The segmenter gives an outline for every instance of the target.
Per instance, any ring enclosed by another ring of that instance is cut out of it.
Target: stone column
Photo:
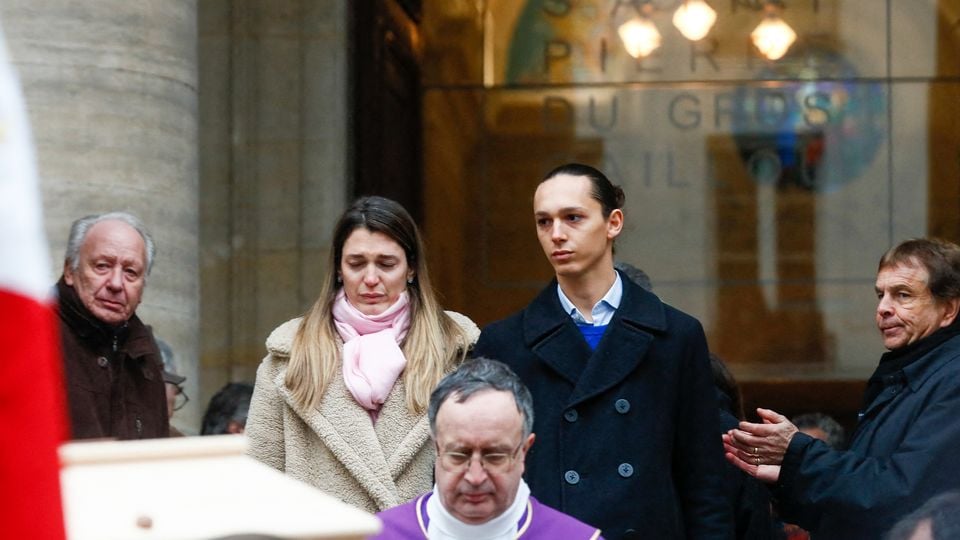
[[[257,368],[265,354],[264,340],[276,326],[303,313],[315,301],[327,262],[334,223],[347,202],[349,190],[349,123],[348,56],[349,0],[200,0],[198,7],[200,86],[200,214],[202,309],[200,356],[201,398],[206,400],[227,382],[254,381]]]
[[[11,56],[22,81],[37,150],[47,228],[53,259],[52,283],[60,273],[69,224],[81,215],[112,210],[127,210],[141,217],[156,238],[157,256],[138,315],[174,348],[180,373],[188,378],[185,388],[190,396],[197,396],[198,254],[196,2],[185,0],[152,0],[145,2],[122,0],[0,0],[0,22],[4,27]],[[175,416],[175,424],[195,433],[203,405],[197,398]]]

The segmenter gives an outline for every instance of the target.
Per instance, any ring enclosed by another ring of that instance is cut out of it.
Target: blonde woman
[[[331,262],[319,298],[303,318],[291,320],[274,330],[266,341],[268,355],[259,367],[246,430],[252,456],[275,468],[319,488],[353,505],[373,513],[398,505],[433,487],[434,444],[430,443],[426,412],[431,392],[440,379],[459,364],[480,333],[476,325],[465,316],[441,310],[430,285],[419,232],[408,212],[394,201],[380,197],[364,197],[355,202],[341,217],[334,232]]]

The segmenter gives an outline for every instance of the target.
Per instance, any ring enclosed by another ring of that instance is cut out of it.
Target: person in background
[[[724,486],[734,514],[734,538],[738,540],[762,540],[785,539],[783,527],[772,517],[770,493],[762,483],[742,471],[732,464],[726,463]],[[720,357],[711,352],[710,357],[711,367],[718,397],[721,434],[737,427],[744,417],[741,391],[732,373]]]
[[[846,435],[843,426],[832,417],[823,413],[817,412],[799,414],[790,420],[797,427],[800,432],[825,442],[832,448],[836,450],[844,450],[846,443]]]
[[[883,355],[866,388],[862,410],[848,450],[835,450],[824,442],[803,433],[785,417],[769,409],[757,409],[763,423],[744,423],[724,436],[728,459],[746,472],[770,484],[781,517],[810,531],[813,538],[880,538],[918,502],[960,486],[960,462],[956,458],[960,442],[960,324],[957,320],[960,309],[960,246],[941,240],[920,238],[905,241],[889,249],[880,259],[875,285],[878,302],[874,317],[884,346],[889,351]]]
[[[937,495],[926,502],[918,509],[901,519],[886,536],[886,540],[954,540],[960,538],[960,491],[954,490]]]
[[[253,392],[253,385],[246,383],[228,383],[212,397],[203,416],[200,434],[205,435],[232,434],[240,434],[244,433],[247,420],[250,402]]]
[[[466,316],[441,310],[430,282],[420,234],[410,214],[398,203],[382,197],[363,197],[352,204],[339,219],[334,230],[329,260],[319,296],[306,315],[281,325],[266,339],[268,354],[258,369],[246,430],[250,443],[249,452],[254,458],[364,510],[374,512],[404,503],[431,487],[435,449],[430,442],[426,411],[431,391],[445,374],[457,368],[480,331]]]
[[[613,244],[624,228],[624,193],[596,169],[582,164],[566,164],[549,172],[535,189],[532,212],[533,224],[545,256],[557,275],[523,311],[484,328],[473,354],[498,359],[511,367],[532,392],[536,415],[534,429],[539,438],[527,462],[525,478],[539,501],[602,529],[606,538],[729,538],[732,530],[732,513],[722,485],[724,471],[717,404],[703,328],[696,319],[672,307],[623,276],[613,266]]]
[[[56,285],[62,348],[72,439],[100,438],[133,439],[167,437],[169,433],[167,404],[160,352],[151,331],[136,315],[154,259],[156,245],[142,222],[130,213],[112,212],[83,217],[71,224],[64,261],[63,273]]]
[[[823,413],[815,412],[798,415],[790,420],[797,427],[800,432],[823,441],[836,450],[843,450],[845,446],[845,430],[835,419]],[[810,536],[809,532],[795,524],[784,523],[784,531],[788,540],[808,540]],[[732,425],[731,429],[737,427]]]
[[[171,421],[169,428],[169,433],[170,437],[181,437],[185,435],[171,423],[175,412],[185,406],[189,399],[183,388],[182,384],[186,381],[186,377],[179,375],[176,369],[173,350],[168,343],[160,338],[155,338],[161,354],[163,366],[163,379],[165,384],[167,408],[168,417]]]
[[[652,283],[648,274],[641,269],[631,264],[621,261],[616,261],[614,264],[614,268],[622,274],[645,290],[652,292]]]
[[[376,540],[412,540],[426,538],[436,540],[512,540],[518,538],[534,540],[592,540],[600,538],[600,531],[538,502],[522,478],[527,453],[534,442],[532,398],[528,390],[514,373],[503,363],[485,358],[477,358],[466,362],[455,372],[443,379],[431,395],[428,414],[432,438],[438,453],[435,469],[436,484],[432,490],[405,504],[377,514],[385,527]]]

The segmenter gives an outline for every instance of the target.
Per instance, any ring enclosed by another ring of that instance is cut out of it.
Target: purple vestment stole
[[[574,540],[602,540],[599,530],[538,502],[531,495],[526,509],[518,523],[516,538],[530,540],[551,540],[560,538]],[[426,502],[434,492],[429,492],[405,504],[377,513],[383,524],[383,531],[378,535],[369,540],[426,540],[429,521],[426,510]]]

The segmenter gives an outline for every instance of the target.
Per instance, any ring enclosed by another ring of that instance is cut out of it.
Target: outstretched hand
[[[779,478],[781,467],[780,465],[757,465],[755,461],[749,463],[740,458],[737,450],[728,443],[730,436],[724,433],[723,437],[725,453],[725,458],[734,465],[751,476],[765,483],[775,483]]]
[[[770,409],[757,408],[757,412],[764,423],[741,422],[738,429],[729,430],[723,437],[726,457],[732,463],[749,474],[765,482],[774,482],[779,478],[780,466],[791,439],[798,430],[786,417]]]

